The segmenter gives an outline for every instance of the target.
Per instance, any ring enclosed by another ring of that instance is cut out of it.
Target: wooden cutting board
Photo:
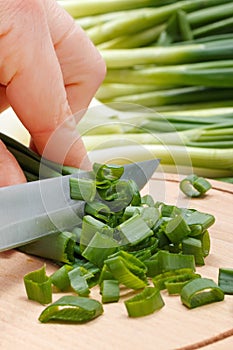
[[[37,319],[44,307],[34,302],[27,300],[23,283],[23,276],[27,273],[40,267],[46,262],[47,271],[49,275],[57,268],[53,263],[12,250],[0,254],[0,349],[35,350],[43,349],[54,350],[66,349],[73,350],[79,349],[84,350],[94,349],[103,350],[144,350],[167,350],[184,349],[188,350],[201,348],[205,350],[228,349],[233,348],[233,296],[227,295],[224,301],[207,305],[191,310],[182,305],[178,296],[168,296],[165,292],[161,292],[165,302],[165,307],[149,316],[135,319],[130,319],[127,315],[123,302],[105,305],[103,315],[87,324],[81,325],[41,324]],[[180,177],[176,175],[171,175],[156,174],[142,192],[152,194],[155,199],[179,206],[193,208],[213,214],[217,220],[210,230],[211,240],[211,253],[206,259],[206,265],[197,269],[202,276],[214,279],[217,283],[218,267],[233,267],[233,185],[211,180],[213,187],[203,199],[187,199],[179,190]],[[92,297],[99,299],[99,293],[97,288],[92,291]],[[54,294],[53,301],[59,298],[62,294]]]

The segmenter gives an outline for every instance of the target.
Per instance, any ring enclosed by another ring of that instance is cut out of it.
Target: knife
[[[1,205],[0,214],[0,251],[15,248],[56,232],[63,231],[81,224],[84,213],[85,201],[73,200],[70,197],[69,177],[76,177],[83,178],[91,177],[92,172],[80,171],[76,174],[69,175],[46,179],[0,188],[0,201]],[[159,164],[159,160],[152,159],[136,163],[132,163],[124,165],[124,172],[121,179],[134,180],[140,191],[151,177]]]

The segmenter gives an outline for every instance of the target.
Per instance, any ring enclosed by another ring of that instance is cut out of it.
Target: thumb
[[[22,170],[14,157],[8,150],[4,144],[0,141],[0,187],[2,187],[16,184],[26,182],[26,179]]]

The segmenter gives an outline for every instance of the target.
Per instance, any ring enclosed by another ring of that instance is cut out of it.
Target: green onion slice
[[[207,304],[215,302],[224,300],[224,293],[221,289],[212,279],[204,278],[198,278],[192,280],[185,285],[182,289],[180,295],[182,303],[189,308],[193,308],[201,306]]]
[[[124,303],[126,307],[128,314],[129,317],[139,317],[148,315],[153,313],[157,310],[161,309],[164,305],[164,302],[158,289],[153,287],[145,287],[142,292],[131,298],[125,301]]]
[[[89,284],[88,286],[87,279],[93,277],[93,274],[88,273],[86,276],[86,269],[82,267],[77,267],[68,272],[68,276],[70,280],[70,284],[74,291],[81,296],[88,296],[90,293]]]
[[[166,289],[166,282],[172,280],[176,278],[178,279],[181,276],[187,275],[191,275],[193,274],[193,270],[190,268],[182,268],[180,269],[172,270],[159,274],[152,278],[152,283],[153,281],[154,286],[160,290]]]
[[[183,193],[189,197],[199,197],[205,194],[208,190],[212,188],[211,184],[206,179],[202,177],[201,177],[196,176],[198,175],[192,174],[183,179],[180,183],[180,188]]]
[[[91,202],[94,200],[96,193],[96,185],[95,180],[89,179],[71,177],[69,181],[70,189],[70,195],[71,199],[78,200],[83,200],[87,202]]]
[[[203,252],[202,244],[201,240],[192,237],[188,237],[182,240],[182,251],[184,254],[188,254],[193,255],[195,260],[195,264],[199,266],[205,265],[204,257]]]
[[[181,242],[183,238],[187,237],[191,231],[189,227],[183,218],[182,215],[178,215],[176,216],[167,222],[167,224],[165,228],[165,233],[166,235],[172,243],[179,243]]]
[[[129,288],[134,289],[139,289],[144,288],[148,284],[147,279],[145,272],[146,267],[143,263],[144,267],[145,268],[141,268],[141,264],[140,260],[132,256],[131,256],[130,260],[126,259],[119,255],[114,256],[109,258],[110,259],[105,260],[105,264],[106,264],[108,269],[115,279],[119,281],[119,283],[124,285]],[[135,263],[136,259],[140,264]]]
[[[55,322],[70,323],[84,323],[89,321],[103,314],[103,309],[102,305],[99,301],[92,299],[84,297],[76,296],[64,296],[52,304],[45,308],[42,312],[39,317],[39,322],[46,323],[51,321]]]
[[[219,287],[222,289],[225,294],[233,294],[233,268],[219,268],[218,283]]]
[[[122,166],[111,164],[104,164],[94,163],[93,166],[93,170],[96,176],[96,178],[99,182],[103,181],[108,180],[112,181],[117,180],[123,175],[124,171],[124,167]]]
[[[128,244],[133,245],[137,244],[146,238],[147,238],[152,235],[153,235],[153,232],[140,215],[141,214],[136,214],[133,216],[125,221],[117,227],[117,229],[122,239],[122,245]]]
[[[37,270],[33,271],[29,273],[24,276],[24,283],[28,299],[36,301],[42,304],[47,304],[51,302],[52,300],[52,286],[50,278],[46,275],[45,266],[45,264],[43,267]]]
[[[105,303],[118,302],[118,301],[120,297],[120,292],[119,283],[118,281],[113,279],[114,280],[107,279],[102,282],[100,290],[102,295],[102,303]]]
[[[173,277],[169,278],[164,282],[165,286],[165,287],[170,295],[176,294],[180,294],[183,287],[191,280],[195,278],[200,278],[201,276],[200,274],[192,273],[186,273]]]
[[[70,265],[65,264],[52,274],[50,277],[52,284],[59,290],[64,292],[69,290],[70,286],[70,281],[68,273],[74,268]]]

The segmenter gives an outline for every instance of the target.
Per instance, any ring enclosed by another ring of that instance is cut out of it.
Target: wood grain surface
[[[127,315],[123,301],[127,294],[117,303],[104,305],[104,314],[86,325],[41,324],[37,319],[44,307],[34,302],[27,300],[22,277],[27,273],[40,267],[45,263],[49,275],[58,268],[53,263],[12,250],[0,254],[0,349],[35,350],[43,349],[56,350],[64,349],[71,350],[87,350],[91,349],[104,350],[155,350],[171,350],[184,349],[189,350],[201,348],[205,350],[227,350],[233,348],[233,296],[227,295],[224,301],[211,304],[191,310],[182,305],[178,296],[168,296],[165,291],[161,293],[166,304],[162,309],[150,316],[134,319],[130,319]],[[142,193],[151,193],[155,199],[179,206],[193,208],[213,214],[217,220],[210,230],[211,240],[211,250],[209,255],[206,259],[206,265],[196,270],[203,276],[217,280],[219,267],[233,267],[233,185],[212,181],[213,187],[203,199],[187,199],[179,190],[179,182],[181,178],[177,175],[156,174],[144,189]],[[99,289],[94,287],[91,296],[100,300]],[[58,293],[53,295],[53,302],[62,295]]]

